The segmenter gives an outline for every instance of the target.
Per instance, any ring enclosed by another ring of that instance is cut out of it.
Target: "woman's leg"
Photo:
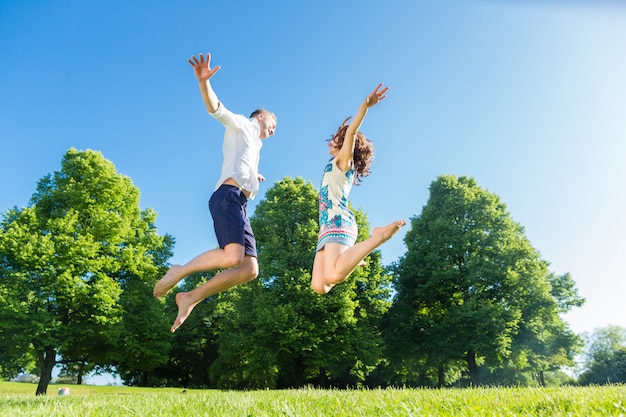
[[[350,247],[336,243],[331,243],[326,245],[323,250],[317,252],[315,257],[312,275],[312,286],[315,291],[321,294],[325,294],[335,285],[343,282],[364,259],[368,255],[398,232],[407,223],[403,220],[399,220],[386,226],[375,228],[372,232],[371,237]]]
[[[329,292],[332,287],[327,285],[324,277],[326,248],[329,246],[327,244],[326,247],[319,251],[317,251],[315,255],[312,273],[311,286],[317,294],[325,294]]]

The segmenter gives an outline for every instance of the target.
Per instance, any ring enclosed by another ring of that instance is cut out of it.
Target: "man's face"
[[[275,133],[276,127],[276,120],[273,116],[262,113],[260,113],[257,117],[260,129],[260,139],[264,139],[270,137]]]

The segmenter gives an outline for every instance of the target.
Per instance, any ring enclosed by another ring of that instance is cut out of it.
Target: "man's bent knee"
[[[256,257],[246,255],[244,260],[239,267],[245,275],[249,281],[257,278],[259,273],[258,261]]]
[[[233,243],[226,245],[224,249],[223,262],[224,268],[233,268],[241,265],[245,257],[244,248],[242,245]]]

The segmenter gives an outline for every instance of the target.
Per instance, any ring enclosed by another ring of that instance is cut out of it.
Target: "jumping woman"
[[[344,282],[356,267],[364,264],[365,257],[393,236],[407,223],[403,220],[398,220],[386,226],[374,228],[370,238],[355,244],[358,232],[354,216],[348,208],[348,197],[353,184],[358,185],[365,176],[369,175],[369,168],[373,159],[374,149],[372,144],[359,130],[368,110],[384,99],[389,87],[382,88],[382,82],[361,104],[350,124],[347,118],[328,142],[329,152],[332,158],[324,170],[319,196],[319,222],[320,228],[313,268],[311,286],[318,294],[326,294],[336,285]]]

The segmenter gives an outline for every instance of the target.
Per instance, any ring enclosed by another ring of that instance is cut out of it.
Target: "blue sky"
[[[557,274],[570,272],[587,304],[564,317],[576,333],[612,324],[626,327],[626,275],[623,264],[626,254],[626,116],[626,4],[616,1],[584,1],[410,0],[385,2],[365,0],[303,2],[267,1],[36,1],[0,0],[0,210],[26,206],[39,178],[60,168],[61,157],[70,147],[99,150],[141,189],[141,207],[157,210],[159,232],[172,234],[177,241],[173,263],[181,263],[216,244],[206,203],[220,172],[223,128],[206,114],[188,58],[195,53],[212,52],[214,64],[222,67],[212,82],[218,96],[232,111],[246,114],[260,106],[278,114],[278,133],[264,144],[260,168],[267,180],[250,208],[250,214],[268,187],[285,176],[301,177],[318,187],[327,154],[326,139],[380,81],[391,87],[386,100],[370,112],[361,129],[373,140],[377,153],[372,175],[352,191],[352,203],[366,212],[373,227],[419,214],[427,200],[429,184],[440,174],[472,175],[480,186],[500,196],[515,220],[525,227],[528,238]],[[404,231],[382,248],[385,264],[395,260],[405,252]]]

